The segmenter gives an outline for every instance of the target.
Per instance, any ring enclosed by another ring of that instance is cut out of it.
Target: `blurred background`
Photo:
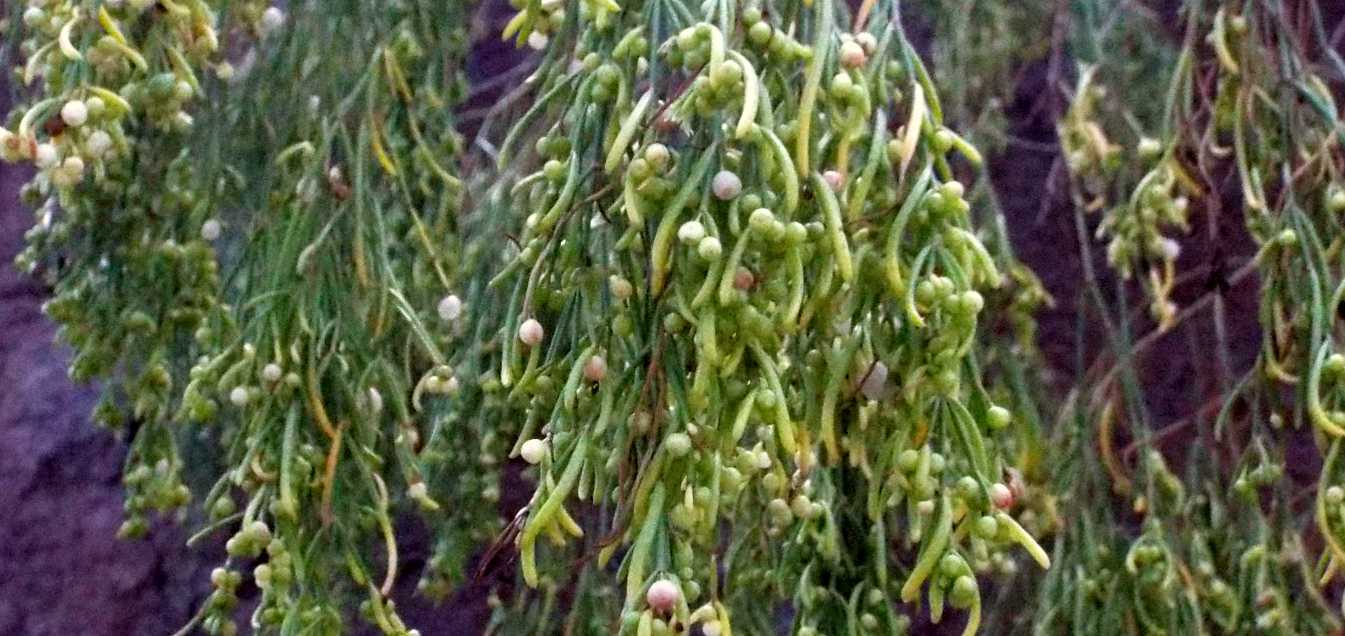
[[[39,309],[49,290],[19,275],[10,265],[33,215],[17,201],[17,190],[29,175],[12,165],[0,164],[0,634],[168,634],[183,624],[209,591],[208,572],[224,552],[219,543],[188,550],[184,528],[160,520],[145,540],[124,543],[115,537],[122,513],[121,463],[126,452],[123,441],[88,422],[95,392],[67,380],[68,350],[52,341],[54,329]],[[992,68],[994,78],[971,78],[973,108],[1003,118],[996,127],[1002,137],[991,155],[990,176],[1018,255],[1037,272],[1057,302],[1038,316],[1048,382],[1064,394],[1075,369],[1091,361],[1100,332],[1077,313],[1083,269],[1054,126],[1065,105],[1076,67],[1061,33],[1068,28],[1069,0],[1028,0],[1042,19],[1018,25],[1020,41],[1031,43]],[[1205,272],[1179,288],[1173,299],[1182,305],[1213,290],[1222,295],[1230,318],[1227,335],[1236,369],[1248,369],[1259,345],[1254,276],[1228,288],[1220,278],[1225,262],[1240,262],[1254,250],[1237,215],[1226,215],[1209,226],[1197,215],[1199,231],[1183,244],[1182,267]],[[1210,351],[1215,334],[1208,319],[1196,317],[1181,324],[1150,349],[1145,362],[1145,392],[1156,421],[1180,423],[1218,394]],[[432,606],[412,594],[426,550],[423,530],[410,518],[403,525],[406,564],[399,579],[397,601],[407,622],[428,634],[477,634],[488,613],[486,583],[469,584],[441,605]],[[469,139],[492,103],[513,84],[508,71],[527,60],[527,53],[500,42],[496,34],[510,11],[506,2],[479,1],[473,26],[473,96],[459,114]],[[936,86],[951,82],[948,43],[937,38],[940,0],[908,1],[908,25],[934,64]],[[1175,42],[1177,1],[1116,2],[1145,13],[1155,26],[1155,36]],[[1333,28],[1343,23],[1345,3],[1332,0],[1321,3]],[[0,76],[0,112],[7,112],[10,93],[8,72]],[[955,0],[954,5],[1016,5],[1019,0]],[[1177,425],[1163,443],[1182,444],[1192,439]],[[1102,250],[1094,244],[1098,271],[1107,276]],[[1310,478],[1316,466],[1290,466],[1290,470]],[[1236,203],[1236,182],[1228,179],[1226,198]]]

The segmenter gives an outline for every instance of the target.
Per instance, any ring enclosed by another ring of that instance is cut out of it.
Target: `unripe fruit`
[[[648,145],[644,152],[644,158],[655,171],[661,171],[666,168],[671,156],[668,148],[664,145],[660,143],[656,143]]]
[[[677,458],[685,456],[691,450],[691,439],[684,433],[673,433],[666,438],[665,445],[667,450],[672,457]]]
[[[700,239],[697,245],[697,251],[701,258],[710,261],[718,259],[722,254],[722,243],[715,237],[707,236]]]
[[[1011,421],[1011,414],[1006,408],[997,405],[989,408],[987,412],[987,418],[990,429],[999,430],[1005,428]]]

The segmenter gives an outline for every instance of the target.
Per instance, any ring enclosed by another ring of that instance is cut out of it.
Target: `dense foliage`
[[[896,0],[516,0],[500,36],[536,51],[480,122],[464,114],[472,18],[491,12],[470,2],[328,0],[272,6],[250,0],[28,0],[0,27],[21,100],[0,129],[0,158],[35,168],[22,196],[37,215],[17,265],[53,288],[46,310],[75,352],[70,376],[104,386],[94,418],[127,438],[125,539],[141,538],[157,514],[227,538],[227,559],[211,574],[212,593],[183,632],[341,633],[361,619],[387,634],[411,634],[390,596],[398,577],[419,575],[419,593],[441,599],[475,573],[516,567],[520,584],[495,590],[488,633],[904,633],[948,620],[965,633],[1327,633],[1342,628],[1332,580],[1345,562],[1345,357],[1332,342],[1345,289],[1340,95],[1345,68],[1317,3],[1184,2],[1175,22],[1132,2],[900,2]],[[982,152],[1014,153],[1004,109],[1015,88],[1011,70],[1046,59],[1044,109],[1057,129],[1060,174],[1084,266],[1076,323],[1103,336],[1063,384],[1048,373],[1033,315],[1054,302],[1014,252]],[[1152,417],[1141,360],[1158,339],[1192,320],[1211,320],[1216,337],[1212,405],[1167,428]],[[1261,344],[1254,365],[1240,366],[1228,345],[1229,287],[1259,277]],[[1184,242],[1219,248],[1235,225],[1255,247],[1240,265],[1183,271]],[[398,521],[411,513],[428,521],[434,553],[419,573],[399,567]],[[532,498],[502,519],[496,510],[509,467],[524,467]],[[1311,454],[1322,458],[1317,484],[1297,482],[1284,463]],[[245,578],[261,591],[255,604],[239,610]],[[1182,286],[1200,276],[1213,282],[1193,297]]]

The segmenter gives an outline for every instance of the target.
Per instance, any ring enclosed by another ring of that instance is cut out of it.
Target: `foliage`
[[[1328,586],[1345,560],[1340,440],[1345,433],[1345,356],[1332,344],[1341,284],[1341,125],[1334,99],[1345,73],[1316,3],[1184,2],[1171,39],[1146,8],[1101,0],[1037,3],[792,0],[517,0],[501,35],[536,50],[523,81],[495,104],[470,143],[463,137],[471,2],[324,0],[280,8],[249,0],[32,0],[9,17],[20,102],[0,130],[0,157],[37,169],[22,195],[37,215],[17,265],[53,287],[46,309],[75,351],[71,377],[104,385],[95,419],[128,438],[125,538],[143,537],[155,512],[229,538],[208,599],[182,632],[236,633],[240,618],[260,633],[342,633],[358,615],[383,633],[410,634],[390,596],[400,576],[398,519],[421,514],[434,536],[417,591],[441,599],[472,574],[517,567],[523,586],[495,588],[487,633],[774,633],[902,633],[956,614],[963,633],[1323,633],[1341,628]],[[1018,68],[1046,64],[1045,110],[1054,122],[1084,274],[1076,319],[1100,324],[1104,350],[1077,369],[1064,400],[1048,382],[1033,314],[1055,302],[1014,251],[981,148],[1011,156],[1017,143],[1006,122]],[[1168,453],[1150,412],[1140,360],[1155,341],[1208,311],[1218,338],[1215,412],[1191,414],[1192,452]],[[1223,241],[1227,215],[1243,221],[1255,252],[1204,296],[1184,296],[1183,243]],[[1253,368],[1238,371],[1227,341],[1227,287],[1259,274],[1262,348]],[[1312,507],[1301,506],[1285,461],[1306,444],[1324,457]],[[495,511],[508,465],[535,484],[529,501],[502,521]],[[245,576],[262,592],[250,618],[237,611]],[[1104,240],[1115,284],[1092,261],[1093,240]],[[1147,319],[1126,302],[1138,289]]]

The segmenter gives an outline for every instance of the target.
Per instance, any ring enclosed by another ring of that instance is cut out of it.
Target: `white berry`
[[[66,102],[61,110],[61,115],[62,119],[68,126],[75,127],[81,126],[87,121],[89,113],[87,105],[82,101],[77,99]]]
[[[700,240],[697,246],[698,254],[704,259],[710,261],[718,259],[722,254],[722,244],[716,237],[710,236],[706,236]]]
[[[690,244],[696,243],[706,236],[706,231],[704,225],[698,221],[693,220],[683,223],[678,230],[678,237],[683,243]]]
[[[109,134],[102,130],[95,130],[87,139],[85,147],[91,157],[100,158],[104,156],[111,148],[113,142]]]
[[[374,387],[370,387],[368,390],[369,407],[372,413],[377,414],[381,412],[384,405],[383,398],[380,391]]]
[[[54,145],[48,143],[44,143],[37,146],[34,157],[35,162],[38,168],[49,168],[54,166],[58,163],[59,159],[58,153]]]
[[[725,201],[731,200],[735,198],[741,193],[742,187],[742,182],[738,175],[728,170],[723,170],[716,174],[712,181],[712,191],[716,198]]]
[[[248,390],[244,387],[240,386],[234,388],[231,392],[229,398],[231,403],[236,406],[241,408],[248,404],[250,396]]]
[[[200,233],[202,239],[209,242],[214,241],[220,237],[222,230],[221,223],[216,219],[212,218],[205,221],[202,225]]]
[[[448,322],[454,321],[461,315],[462,307],[462,302],[460,298],[453,293],[444,297],[439,303],[437,309],[439,315],[442,320]]]
[[[544,441],[536,438],[532,438],[525,441],[522,445],[520,450],[520,454],[523,459],[530,464],[535,465],[541,462],[545,455],[547,449]]]
[[[261,19],[260,30],[263,36],[269,35],[279,29],[284,25],[286,17],[284,12],[279,7],[269,7],[264,12]]]
[[[518,337],[521,342],[528,346],[535,346],[541,343],[544,337],[544,329],[540,322],[535,319],[529,318],[521,324],[518,330]]]

